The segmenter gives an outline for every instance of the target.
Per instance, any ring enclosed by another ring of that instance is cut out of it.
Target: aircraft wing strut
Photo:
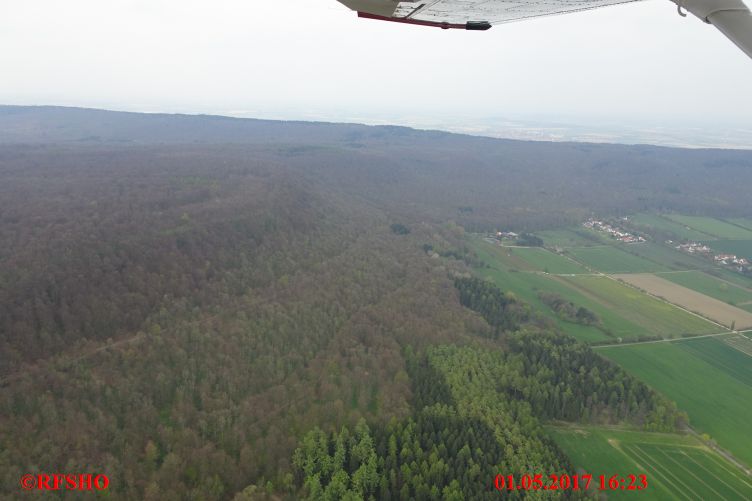
[[[716,27],[752,59],[752,15],[749,9],[742,0],[673,0],[680,8],[684,8],[703,21]]]

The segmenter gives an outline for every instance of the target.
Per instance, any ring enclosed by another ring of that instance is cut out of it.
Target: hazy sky
[[[408,114],[427,117],[436,114],[596,117],[642,121],[685,120],[694,123],[752,125],[752,61],[714,29],[692,17],[680,18],[669,0],[654,0],[582,13],[498,26],[487,32],[446,31],[359,19],[335,0],[22,0],[0,0],[0,104],[59,104],[127,110],[229,113],[285,117],[400,116]]]

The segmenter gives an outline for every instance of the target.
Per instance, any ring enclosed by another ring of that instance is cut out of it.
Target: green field
[[[715,240],[713,241],[706,242],[711,248],[717,252],[729,253],[737,255],[739,257],[743,257],[748,259],[752,259],[752,240]]]
[[[710,261],[704,258],[687,254],[668,246],[653,242],[648,242],[637,245],[629,245],[625,250],[630,253],[635,254],[643,258],[675,270],[683,270],[706,269],[711,268],[715,265]]]
[[[548,432],[569,457],[577,469],[591,474],[595,477],[617,475],[622,476],[645,474],[648,479],[648,488],[643,491],[607,491],[608,499],[646,499],[655,500],[674,499],[681,500],[688,499],[727,500],[748,499],[752,497],[752,478],[746,475],[735,466],[691,436],[641,432],[592,427],[548,427]]]
[[[709,236],[712,236],[688,227],[686,225],[675,222],[658,215],[648,214],[639,214],[629,217],[629,221],[648,232],[652,229],[670,233],[677,239],[682,240],[699,240],[697,241],[707,240]]]
[[[585,342],[613,341],[619,337],[628,342],[642,336],[659,336],[665,338],[716,333],[721,329],[714,324],[606,276],[589,274],[588,269],[604,273],[656,272],[663,278],[711,297],[752,311],[752,280],[729,270],[717,268],[703,259],[681,253],[659,242],[623,246],[615,243],[603,245],[570,230],[559,230],[542,234],[547,246],[567,247],[566,254],[585,266],[580,266],[565,257],[543,249],[502,248],[475,238],[469,243],[487,267],[476,268],[476,273],[495,282],[501,289],[512,293],[555,322],[562,331]],[[730,333],[723,337],[596,348],[599,352],[674,401],[689,415],[691,426],[700,433],[706,433],[742,461],[752,466],[752,434],[747,432],[752,416],[752,341]],[[746,477],[733,465],[692,437],[586,427],[576,431],[570,428],[555,428],[550,432],[577,466],[596,475],[637,472],[642,469],[651,476],[651,493],[608,492],[609,499],[635,498],[654,499],[752,499],[752,478]],[[537,297],[541,291],[553,292],[596,313],[601,320],[600,328],[565,322]],[[715,235],[732,233],[726,222],[694,217],[707,232],[712,227]],[[711,246],[719,250],[743,255],[738,247],[749,243],[730,240],[711,240]],[[652,216],[683,229],[682,224]]]
[[[705,334],[718,332],[719,328],[704,320],[606,277],[581,275],[556,277],[539,273],[520,271],[519,261],[520,257],[509,249],[490,244],[480,239],[472,239],[470,243],[479,258],[491,267],[476,269],[476,273],[495,282],[502,290],[511,292],[545,315],[554,320],[563,331],[585,342],[597,342],[617,339],[631,340],[644,336],[677,337],[683,334]],[[555,292],[575,304],[593,311],[601,320],[603,329],[566,322],[553,313],[538,297],[538,292]]]
[[[593,231],[582,227],[573,227],[568,229],[548,230],[549,231],[536,232],[536,235],[542,238],[546,247],[561,247],[563,248],[602,245],[606,242],[605,238]]]
[[[585,268],[568,258],[542,248],[511,248],[512,254],[521,258],[530,264],[534,269],[548,273],[557,274],[581,274],[590,273]]]
[[[473,239],[471,243],[474,251],[487,263],[497,262],[506,269],[518,271],[536,271],[534,265],[524,259],[517,253],[513,252],[515,248],[500,245],[496,243],[490,243],[486,240],[481,240]]]
[[[673,342],[598,348],[599,353],[616,362],[637,377],[675,401],[681,409],[688,413],[692,427],[711,436],[722,447],[732,452],[735,456],[748,465],[752,465],[752,434],[749,429],[752,418],[752,357],[716,338],[705,338]]]
[[[567,282],[571,284],[582,293],[592,298],[611,311],[641,327],[644,333],[667,338],[678,337],[684,334],[704,334],[715,333],[719,331],[719,327],[701,318],[686,312],[666,302],[655,299],[635,289],[610,278],[601,276],[579,276],[562,278]]]
[[[638,256],[633,255],[612,246],[600,246],[602,247],[582,248],[576,248],[568,249],[568,253],[572,255],[576,260],[591,268],[604,273],[631,273],[665,271],[671,269],[664,265],[653,262]]]
[[[721,239],[752,239],[752,230],[747,229],[724,221],[708,217],[676,215],[673,214],[665,216],[674,221],[692,228],[693,229]]]
[[[715,269],[706,270],[707,273],[721,279],[748,289],[752,289],[752,279],[734,271],[721,268],[713,268]]]
[[[729,285],[736,285],[744,289],[752,290],[752,278],[742,275],[741,274],[727,269],[719,268],[713,268],[705,271],[706,273],[721,280],[729,283]],[[739,307],[748,311],[752,311],[752,305],[745,302],[737,305]]]
[[[677,273],[666,273],[658,274],[660,277],[706,295],[728,303],[737,305],[752,301],[752,290],[747,289],[721,280],[705,273],[698,271],[688,271]]]
[[[562,331],[582,341],[589,342],[609,341],[619,337],[632,340],[645,332],[643,328],[616,314],[607,307],[575,290],[560,278],[542,274],[514,270],[519,269],[516,264],[519,257],[510,254],[509,250],[486,242],[480,239],[472,239],[468,242],[480,259],[491,267],[475,269],[476,274],[493,281],[501,290],[512,293],[529,304],[536,310],[555,321]],[[544,303],[538,297],[538,292],[555,292],[578,305],[591,310],[601,319],[603,330],[590,326],[576,324],[562,320]]]
[[[736,218],[732,219],[727,220],[736,225],[741,226],[752,231],[752,219],[748,218]]]
[[[723,342],[732,347],[752,357],[752,339],[750,339],[749,334],[744,335],[732,336],[724,336]]]

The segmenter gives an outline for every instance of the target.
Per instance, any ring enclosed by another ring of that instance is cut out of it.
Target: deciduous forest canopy
[[[655,431],[675,431],[688,418],[670,401],[539,317],[527,303],[469,274],[477,259],[466,245],[465,232],[503,228],[525,233],[576,223],[596,212],[614,216],[648,210],[735,217],[752,215],[752,152],[500,140],[394,127],[246,120],[204,116],[151,115],[62,108],[0,107],[0,495],[16,497],[19,476],[28,472],[86,471],[107,473],[112,497],[126,499],[278,499],[359,497],[477,499],[491,492],[495,473],[524,474],[533,464],[546,471],[573,471],[568,457],[542,432],[544,420],[624,425]],[[564,316],[589,325],[600,321],[592,312],[549,295],[547,304]]]

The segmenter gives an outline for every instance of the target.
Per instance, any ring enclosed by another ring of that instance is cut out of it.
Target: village
[[[519,238],[519,234],[514,232],[508,231],[497,231],[494,235],[496,239],[500,240],[507,239],[512,239],[517,240],[515,239]]]
[[[713,261],[716,265],[727,267],[744,274],[752,273],[752,266],[750,259],[727,253],[718,253],[706,243],[693,241],[680,243],[667,239],[664,243],[686,254],[701,256]],[[616,223],[593,218],[590,218],[581,225],[588,229],[607,234],[613,239],[625,244],[634,244],[646,242],[646,237],[627,231]],[[539,239],[529,234],[520,234],[510,231],[497,231],[488,233],[484,237],[487,241],[501,245],[509,245],[510,240],[519,245],[527,246],[543,245],[543,242],[530,244],[522,241],[523,237]],[[563,250],[559,248],[554,246],[553,250],[559,254]],[[628,222],[628,218],[622,218],[623,221]]]
[[[688,242],[674,246],[676,249],[689,254],[706,256],[713,259],[716,264],[726,266],[731,266],[740,272],[744,272],[751,265],[748,259],[731,254],[721,253],[723,254],[715,254],[715,251],[706,244],[697,242]],[[665,242],[669,245],[674,245],[673,241],[669,240]]]
[[[606,233],[611,237],[623,243],[629,243],[627,244],[644,242],[647,240],[642,236],[635,235],[619,227],[615,227],[611,224],[603,221],[591,218],[582,224],[584,227],[590,229],[601,232]]]

